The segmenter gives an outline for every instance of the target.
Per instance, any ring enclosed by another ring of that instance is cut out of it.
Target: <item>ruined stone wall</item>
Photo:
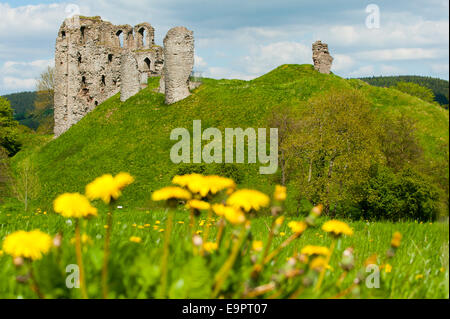
[[[194,64],[194,41],[193,32],[184,27],[176,27],[169,30],[164,40],[164,54],[165,62],[163,70],[165,97],[166,104],[172,104],[185,98],[190,95],[189,87],[190,88],[189,80]]]
[[[127,95],[136,90],[128,88],[136,86],[136,77],[140,88],[145,87],[149,76],[157,76],[161,74],[164,61],[162,48],[154,44],[154,30],[149,23],[142,23],[133,27],[129,25],[114,25],[109,22],[102,21],[100,17],[87,17],[75,16],[65,20],[59,30],[56,42],[55,59],[55,108],[54,112],[55,126],[54,132],[56,137],[63,133],[99,104],[120,91],[123,84]],[[131,61],[122,57],[123,55],[134,58],[138,67],[129,69],[121,66],[122,60]],[[128,76],[122,77],[122,72],[126,72]],[[132,81],[132,83],[122,83],[125,81]]]
[[[314,68],[321,73],[328,74],[330,73],[333,60],[333,58],[330,54],[328,49],[328,45],[326,43],[322,43],[319,39],[319,41],[314,42],[312,46],[313,58]]]

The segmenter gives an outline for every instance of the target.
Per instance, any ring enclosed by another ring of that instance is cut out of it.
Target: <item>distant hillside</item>
[[[449,81],[441,79],[429,77],[421,76],[380,76],[376,77],[364,77],[360,79],[372,85],[380,87],[390,87],[394,86],[399,82],[412,82],[428,88],[432,90],[435,96],[435,99],[439,104],[448,106],[449,102]]]
[[[34,109],[34,103],[36,99],[36,92],[26,91],[28,92],[22,92],[5,95],[3,97],[7,98],[10,101],[12,109],[14,110],[14,118],[21,124],[29,127],[35,130],[39,126],[39,122],[32,117],[31,113]]]
[[[357,89],[365,95],[378,115],[385,117],[397,117],[402,111],[417,120],[417,136],[429,161],[445,161],[445,156],[442,152],[442,143],[448,143],[449,135],[448,110],[395,90],[373,86],[356,79],[347,80],[335,75],[320,74],[310,65],[283,65],[263,76],[251,81],[202,79],[203,84],[188,98],[170,106],[164,105],[164,95],[154,91],[160,78],[151,78],[148,87],[125,102],[120,102],[119,93],[103,103],[58,138],[31,152],[20,152],[12,159],[15,164],[30,156],[36,168],[41,184],[40,196],[41,208],[49,207],[57,194],[68,191],[84,192],[84,186],[96,177],[108,172],[115,174],[121,171],[127,171],[136,177],[136,182],[127,189],[124,204],[135,207],[149,207],[151,191],[169,183],[172,176],[193,171],[218,174],[233,177],[241,186],[254,187],[270,192],[276,177],[258,174],[260,164],[174,164],[170,159],[170,150],[175,142],[170,140],[170,134],[173,128],[186,128],[192,133],[193,119],[201,119],[202,128],[215,127],[222,131],[226,128],[256,128],[267,127],[271,111],[282,104],[302,111],[310,98],[335,88],[341,90]]]
[[[35,110],[35,103],[37,96],[37,92],[22,92],[5,95],[3,97],[7,98],[10,101],[12,109],[14,110],[14,119],[18,121],[21,124],[35,130],[42,124],[48,125],[47,123],[53,119],[53,109],[48,108],[38,114],[34,114]]]

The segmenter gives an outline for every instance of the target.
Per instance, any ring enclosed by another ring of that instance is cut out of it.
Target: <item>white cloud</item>
[[[194,64],[195,68],[200,69],[201,69],[207,66],[207,65],[206,61],[201,57],[196,55],[194,57]]]
[[[242,66],[246,71],[252,75],[260,75],[263,73],[267,72],[276,67],[283,64],[298,64],[311,63],[312,55],[311,48],[301,43],[293,42],[277,42],[265,45],[254,46],[251,50],[251,54],[242,58]]]
[[[36,79],[32,78],[27,78],[23,79],[14,77],[3,77],[2,83],[2,89],[9,90],[21,91],[28,90],[35,90],[36,84]]]
[[[332,66],[332,71],[350,71],[353,66],[354,66],[355,62],[353,58],[348,55],[339,54],[335,54],[334,56],[334,60]]]
[[[206,71],[204,75],[204,76],[219,79],[237,79],[250,80],[256,77],[254,76],[248,75],[248,74],[233,70],[229,68],[223,67],[208,67]]]
[[[405,60],[433,59],[445,57],[446,52],[447,54],[449,53],[442,49],[430,48],[431,49],[418,48],[397,48],[395,49],[386,49],[380,50],[362,51],[355,54],[360,58],[375,61],[382,61]]]

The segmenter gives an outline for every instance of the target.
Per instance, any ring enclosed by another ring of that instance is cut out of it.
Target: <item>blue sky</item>
[[[165,34],[171,27],[183,25],[194,31],[196,47],[196,70],[209,77],[251,79],[261,75],[284,63],[312,63],[311,43],[319,39],[329,44],[330,53],[335,57],[332,71],[343,77],[382,75],[422,75],[449,79],[449,31],[448,0],[411,0],[407,1],[369,0],[345,0],[339,1],[327,0],[176,0],[124,0],[32,1],[20,0],[0,2],[0,94],[30,90],[34,90],[35,80],[41,71],[53,64],[55,39],[59,26],[74,7],[81,15],[97,15],[116,24],[135,24],[145,21],[151,23],[156,29],[156,43],[161,44]],[[370,4],[376,4],[380,11],[380,28],[370,28],[366,27],[366,7]]]

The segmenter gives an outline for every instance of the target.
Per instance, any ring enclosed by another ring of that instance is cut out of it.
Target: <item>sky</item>
[[[206,77],[223,78],[254,79],[285,63],[312,64],[311,44],[318,39],[328,43],[330,52],[334,58],[332,71],[339,76],[346,77],[401,75],[421,75],[449,79],[449,0],[339,0],[158,0],[92,0],[56,1],[40,0],[36,1],[18,0],[0,2],[0,94],[34,90],[37,76],[49,65],[53,65],[55,41],[59,27],[66,17],[75,14],[87,16],[99,16],[115,24],[136,24],[148,21],[155,29],[156,43],[162,45],[162,40],[169,29],[180,25],[194,31],[195,43],[195,71]]]

